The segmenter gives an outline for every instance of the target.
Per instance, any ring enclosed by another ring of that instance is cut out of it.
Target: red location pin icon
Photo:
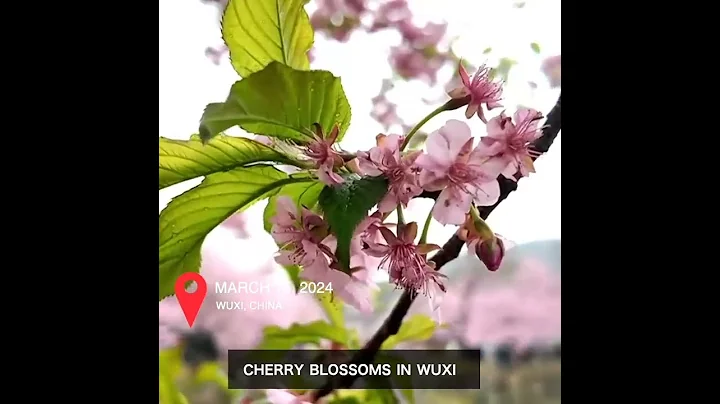
[[[199,273],[189,272],[180,276],[177,280],[175,286],[175,294],[182,310],[190,327],[192,327],[202,304],[207,294],[207,283]],[[196,290],[193,292],[188,292],[185,288],[185,284],[193,280],[197,286]]]

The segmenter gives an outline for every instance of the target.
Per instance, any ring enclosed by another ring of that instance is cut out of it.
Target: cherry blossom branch
[[[387,318],[369,341],[351,359],[349,363],[360,364],[373,362],[382,344],[392,335],[396,335],[411,305],[415,299],[416,293],[405,291]],[[548,115],[546,123],[543,128],[541,137],[534,141],[532,147],[539,155],[548,151],[561,129],[561,103],[560,96]],[[464,244],[457,235],[453,235],[431,259],[436,265],[436,270],[440,270],[447,263],[458,257]],[[338,389],[351,387],[359,376],[335,376],[329,378],[324,386],[309,395],[314,403]],[[500,184],[501,194],[497,202],[492,206],[479,208],[479,212],[482,219],[486,219],[490,214],[509,194],[517,189],[517,182],[500,176],[498,180]],[[437,198],[438,193],[429,193],[425,192],[421,197]]]

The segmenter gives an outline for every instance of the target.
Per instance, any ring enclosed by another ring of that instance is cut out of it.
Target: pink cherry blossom
[[[325,33],[338,42],[347,42],[357,26],[357,22],[349,18],[344,17],[341,15],[337,17],[326,13],[323,9],[317,9],[310,17],[310,22],[317,32],[323,32]],[[332,22],[336,19],[342,22],[340,25],[336,25]]]
[[[373,107],[371,111],[371,117],[380,123],[387,130],[390,126],[403,122],[397,115],[396,105],[389,100],[386,95],[386,94],[395,87],[391,80],[386,79],[383,80],[380,92],[371,100]]]
[[[352,306],[363,312],[369,312],[373,309],[370,299],[370,282],[357,278],[336,269],[337,260],[334,254],[336,243],[334,236],[328,236],[327,225],[321,217],[304,208],[299,216],[297,208],[291,199],[283,196],[278,198],[276,215],[271,220],[273,224],[271,233],[276,242],[283,246],[275,260],[282,265],[302,265],[301,277],[309,281],[332,284],[333,293]]]
[[[387,243],[366,250],[368,254],[383,258],[379,266],[388,271],[391,281],[397,286],[416,293],[421,293],[428,297],[434,310],[438,304],[440,299],[435,299],[439,295],[438,291],[445,292],[445,287],[440,278],[445,276],[435,271],[435,263],[426,260],[426,254],[441,247],[431,244],[422,244],[416,245],[414,241],[418,228],[417,223],[413,222],[399,227],[397,237],[392,231],[385,227],[378,229]]]
[[[506,177],[514,180],[516,172],[520,172],[521,176],[526,176],[535,171],[532,157],[536,157],[540,154],[531,149],[531,143],[542,135],[538,124],[543,117],[541,113],[533,109],[521,108],[514,115],[514,121],[503,112],[500,116],[491,119],[487,126],[488,136],[481,138],[481,142],[477,149],[479,154],[484,157],[489,157],[504,167],[501,173]]]
[[[213,64],[218,65],[221,63],[222,58],[228,54],[228,48],[224,45],[216,47],[209,47],[205,49],[205,55],[210,59]]]
[[[392,226],[392,224],[383,223],[384,217],[380,211],[377,211],[360,222],[356,228],[354,237],[351,242],[351,261],[350,265],[353,270],[353,275],[362,280],[369,281],[372,279],[380,264],[380,259],[366,253],[364,249],[371,248],[377,248],[382,242],[383,238],[379,230],[382,227]]]
[[[422,51],[408,46],[400,46],[391,48],[389,59],[390,64],[395,71],[406,80],[415,79],[423,80],[433,85],[437,82],[437,74],[440,69],[444,65],[445,59],[437,55],[433,56],[429,55]]]
[[[368,152],[357,152],[359,168],[367,175],[374,176],[384,175],[388,179],[389,185],[388,192],[378,204],[378,210],[383,213],[392,211],[399,203],[406,207],[410,199],[422,193],[422,189],[418,184],[418,171],[414,164],[421,152],[417,151],[401,156],[400,147],[405,138],[395,135],[377,135],[377,142],[378,146],[374,147]]]
[[[358,240],[364,245],[373,248],[383,241],[383,237],[379,230],[383,227],[390,227],[395,225],[393,224],[384,223],[384,216],[381,211],[376,211],[363,220],[358,226],[356,230],[359,234]]]
[[[327,265],[327,259],[334,260],[334,254],[320,242],[327,236],[327,225],[321,217],[303,207],[301,214],[290,197],[280,196],[276,202],[277,210],[276,215],[270,220],[273,224],[271,234],[277,244],[282,246],[278,255],[274,258],[280,265],[299,265],[305,267],[316,265]]]
[[[473,201],[480,206],[490,206],[498,200],[500,193],[499,185],[496,179],[502,167],[500,162],[491,160],[472,150],[473,141],[468,125],[458,120],[449,120],[443,127],[429,135],[426,145],[427,153],[418,157],[414,163],[421,168],[419,179],[420,184],[426,191],[438,191],[442,190],[433,209],[433,217],[442,224],[463,224]]]
[[[502,84],[493,82],[490,78],[490,69],[484,65],[480,66],[474,76],[471,80],[461,61],[458,68],[459,73],[463,86],[455,89],[447,93],[453,98],[462,98],[469,97],[469,103],[465,115],[469,120],[475,113],[484,123],[488,123],[482,108],[482,104],[486,104],[488,111],[498,107],[503,107],[500,103],[502,96]]]
[[[274,389],[266,390],[267,401],[272,404],[311,404],[312,402],[308,397],[302,396],[298,396],[286,390]]]
[[[391,0],[381,4],[373,14],[373,22],[369,30],[370,32],[374,32],[386,28],[390,27],[404,20],[412,18],[412,14],[408,6],[407,0]]]
[[[413,24],[410,20],[410,18],[399,22],[398,28],[405,41],[413,47],[419,49],[423,49],[429,47],[436,47],[445,34],[447,29],[447,24],[429,23],[423,27],[419,27]]]
[[[372,312],[371,290],[375,288],[375,285],[370,277],[366,275],[367,269],[359,267],[353,268],[356,271],[350,275],[337,269],[337,262],[333,260],[327,260],[323,261],[316,261],[310,265],[304,267],[299,276],[309,281],[316,282],[322,282],[326,285],[331,284],[333,294],[363,313],[368,313]],[[326,250],[334,253],[338,243],[333,235],[327,237],[323,240],[322,245]],[[356,248],[351,251],[351,265],[356,264],[363,264],[359,262],[357,254],[365,254]]]
[[[367,9],[367,0],[316,0],[316,4],[318,9],[331,16],[336,16],[334,15],[357,17]]]
[[[542,70],[549,82],[551,88],[556,88],[561,86],[561,55],[549,57],[542,63]]]
[[[318,9],[310,16],[310,22],[317,31],[321,31],[327,33],[334,39],[341,42],[346,42],[352,33],[359,25],[360,16],[366,9],[366,0],[317,0]]]
[[[381,124],[386,129],[395,124],[400,122],[400,119],[397,114],[396,105],[389,101],[383,94],[372,99],[373,107],[371,111],[371,117]]]
[[[342,166],[344,163],[342,157],[332,148],[339,134],[339,126],[335,125],[329,135],[325,137],[322,129],[317,123],[314,128],[316,133],[314,138],[305,148],[305,155],[316,165],[318,178],[324,183],[331,186],[343,183],[344,179],[341,176],[334,172],[334,168]]]

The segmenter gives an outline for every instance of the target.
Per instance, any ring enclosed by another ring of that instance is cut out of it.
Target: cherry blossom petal
[[[271,223],[276,224],[280,226],[290,226],[294,225],[297,221],[299,217],[298,210],[291,198],[286,196],[282,196],[277,198],[276,207],[276,214],[270,219]]]
[[[430,135],[427,140],[427,154],[439,165],[445,167],[449,167],[458,155],[467,141],[471,139],[471,131],[467,124],[458,120],[448,120],[444,126]]]
[[[478,187],[475,193],[475,201],[478,205],[483,206],[490,206],[494,204],[498,201],[500,194],[500,189],[498,181],[495,180],[490,182],[485,183]]]
[[[451,186],[443,190],[440,194],[432,210],[433,217],[439,222],[444,225],[450,224],[457,225],[463,224],[465,220],[465,216],[469,210],[472,203],[473,197],[465,192],[456,188]],[[498,193],[499,196],[499,188]]]
[[[462,83],[465,87],[469,87],[471,86],[471,82],[468,73],[460,61],[459,65],[458,70]]]
[[[389,191],[378,204],[378,210],[383,213],[392,212],[396,208],[397,204],[397,197]]]
[[[532,131],[537,130],[537,126],[539,122],[538,118],[540,115],[539,111],[533,109],[527,108],[519,108],[513,116],[514,122],[519,125],[522,122],[527,122],[527,129]]]
[[[481,108],[479,103],[475,103],[471,102],[468,106],[465,112],[465,115],[467,119],[473,118],[472,117],[472,116],[479,112],[482,112]]]
[[[285,390],[275,389],[266,390],[266,396],[268,401],[272,404],[310,404],[310,401],[304,401],[298,397],[289,392]]]
[[[357,154],[358,158],[356,160],[358,164],[359,169],[363,174],[371,176],[377,176],[382,175],[382,171],[378,169],[376,165],[373,163],[372,158],[370,154],[365,152],[358,152]],[[373,148],[371,152],[375,149]]]
[[[318,168],[317,173],[318,179],[325,184],[332,186],[344,183],[344,179],[339,175],[333,171],[333,165],[331,159],[330,163],[323,164]]]

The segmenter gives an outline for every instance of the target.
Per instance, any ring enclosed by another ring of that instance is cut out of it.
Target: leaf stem
[[[416,125],[410,131],[405,138],[401,146],[400,150],[403,151],[407,146],[412,138],[419,129],[432,118],[444,111],[447,110],[447,102],[431,112]]]
[[[419,240],[418,244],[421,244],[426,243],[430,225],[432,221],[432,209],[428,214],[422,231],[420,240]]]

